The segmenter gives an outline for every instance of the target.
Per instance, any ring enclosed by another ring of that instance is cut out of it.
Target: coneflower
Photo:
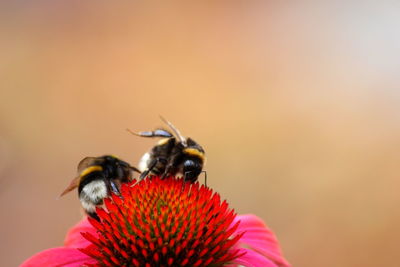
[[[255,215],[236,216],[235,212],[229,207],[226,201],[221,201],[219,194],[214,192],[210,189],[197,183],[185,183],[182,179],[174,177],[163,179],[152,177],[153,178],[122,185],[121,196],[113,195],[105,201],[105,208],[97,210],[100,222],[91,218],[85,219],[68,232],[64,247],[47,250],[34,256],[23,263],[20,267],[37,266],[142,266],[146,267],[161,266],[234,266],[286,267],[290,265],[283,258],[277,241],[273,233]]]

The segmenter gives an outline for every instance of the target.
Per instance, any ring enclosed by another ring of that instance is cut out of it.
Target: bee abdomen
[[[103,203],[103,199],[108,196],[108,190],[106,184],[103,180],[93,180],[82,187],[79,194],[79,198],[85,211],[89,213],[95,212],[96,206],[102,205]]]
[[[148,166],[152,158],[149,152],[148,152],[144,154],[140,160],[138,167],[141,172],[142,172],[148,169]]]

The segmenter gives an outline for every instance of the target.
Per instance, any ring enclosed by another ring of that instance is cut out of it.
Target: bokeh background
[[[155,142],[130,135],[124,129],[147,130],[162,125],[159,114],[169,119],[187,136],[192,137],[205,147],[208,157],[207,169],[210,186],[221,193],[239,213],[256,213],[277,233],[286,257],[295,267],[374,266],[399,266],[400,229],[399,195],[400,117],[400,2],[396,1],[268,1],[181,3],[117,3],[105,1],[2,1],[0,11],[0,248],[1,266],[17,266],[26,258],[43,249],[61,245],[67,229],[81,219],[80,207],[75,192],[56,201],[59,194],[76,174],[76,165],[83,157],[113,153],[134,164]]]

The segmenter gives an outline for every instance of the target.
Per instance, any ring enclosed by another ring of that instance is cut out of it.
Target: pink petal
[[[81,266],[86,263],[93,264],[97,262],[85,254],[74,248],[60,248],[54,248],[43,251],[33,256],[20,265],[20,267],[77,267]]]
[[[90,224],[86,216],[83,220],[82,220],[69,230],[64,241],[64,245],[67,247],[74,248],[82,248],[86,247],[91,244],[88,240],[82,237],[81,233],[84,232],[88,232],[94,236],[97,236],[97,232],[95,228]]]
[[[272,261],[266,257],[256,252],[249,249],[245,249],[244,248],[240,249],[240,253],[241,253],[245,251],[247,253],[235,260],[236,265],[230,265],[231,267],[239,265],[242,265],[246,267],[280,267]]]
[[[268,266],[289,267],[290,265],[283,257],[278,241],[275,236],[273,232],[267,227],[261,219],[254,215],[241,215],[237,216],[233,222],[233,224],[239,220],[241,221],[237,230],[238,233],[245,232],[245,233],[238,243],[238,246],[246,249],[247,253],[243,256],[236,260],[238,262],[243,259],[244,259],[253,264],[255,264],[248,260],[252,257],[254,257],[255,263],[257,265],[244,265],[247,266]],[[258,265],[260,262],[260,256],[268,259],[277,265]]]

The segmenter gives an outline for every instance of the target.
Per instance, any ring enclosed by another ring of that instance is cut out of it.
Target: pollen
[[[92,245],[79,250],[97,260],[98,264],[86,266],[210,266],[223,266],[231,262],[241,255],[235,245],[244,233],[236,233],[239,223],[232,224],[236,214],[225,201],[221,201],[219,194],[198,183],[188,183],[179,178],[171,177],[164,179],[157,177],[151,177],[138,182],[134,181],[123,185],[121,189],[121,196],[113,195],[105,200],[105,209],[96,209],[101,222],[88,218],[99,233],[98,238],[86,232],[82,234],[86,239],[90,241]]]

